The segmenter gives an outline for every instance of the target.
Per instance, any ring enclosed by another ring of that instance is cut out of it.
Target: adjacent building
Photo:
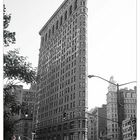
[[[135,118],[137,115],[137,100],[136,87],[133,88],[135,89],[127,89],[129,88],[120,89],[119,95],[120,93],[121,95],[122,102],[121,100],[120,105],[122,105],[122,107],[124,111],[123,110],[124,115],[123,118],[124,116],[123,120],[128,118],[132,118],[130,117]]]
[[[18,137],[19,136],[24,140],[24,139],[26,140],[28,138],[32,138],[32,128],[33,114],[34,110],[35,96],[35,90],[29,89],[23,89],[23,86],[19,86],[21,85],[17,86],[13,92],[16,97],[16,100],[19,101],[19,102],[22,106],[22,108],[19,113],[20,114],[16,116],[15,126],[14,124],[15,130],[14,135]]]
[[[93,127],[94,116],[92,115],[92,111],[94,110],[90,109],[92,110],[88,111],[87,115],[88,113],[88,135],[87,133],[88,140],[93,140],[94,135],[93,134],[93,129],[94,125]]]
[[[120,129],[122,129],[122,124],[123,120],[131,118],[131,117],[134,118],[136,117],[136,110],[137,105],[136,94],[136,87],[133,88],[135,89],[126,89],[128,88],[120,89],[117,94],[117,88],[114,84],[110,84],[108,88],[107,99],[107,118],[110,120],[107,120],[107,132],[108,138],[110,138],[112,140],[119,140],[120,138]],[[116,84],[112,76],[110,79],[110,82],[114,83]],[[118,118],[119,116],[119,120]],[[121,135],[123,135],[122,133]]]
[[[38,140],[76,140],[87,140],[87,116],[86,112],[87,108],[87,49],[87,29],[86,25],[87,17],[87,13],[86,0],[65,0],[42,28],[39,33],[41,37],[41,41],[39,53],[38,73],[37,90],[36,97],[37,99],[35,107],[35,112],[36,116],[34,119],[34,125],[36,133],[35,139]]]
[[[106,109],[106,105],[102,105],[102,107],[96,107],[90,114],[89,112],[88,123],[88,140],[99,140],[101,139],[106,140],[107,138],[107,116]]]

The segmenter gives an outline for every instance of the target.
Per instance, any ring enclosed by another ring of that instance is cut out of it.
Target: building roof
[[[50,18],[47,22],[42,28],[39,32],[40,36],[42,33],[42,32],[47,26],[56,15],[62,8],[68,0],[64,0],[63,2],[59,7]]]

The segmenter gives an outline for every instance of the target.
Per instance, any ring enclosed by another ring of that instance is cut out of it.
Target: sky
[[[88,32],[87,36],[88,40],[88,74],[97,75],[109,80],[111,76],[114,76],[115,81],[120,84],[126,83],[132,81],[136,81],[136,0],[88,0]],[[29,60],[35,68],[38,64],[38,59],[40,44],[40,37],[39,32],[40,30],[51,16],[53,14],[63,1],[64,0],[4,0],[7,10],[7,12],[12,14],[12,17],[9,29],[16,32],[16,44],[11,47],[20,48],[20,53],[25,56],[27,56]],[[108,91],[108,83],[98,78],[92,78],[88,80],[88,108],[100,107],[101,105],[106,103],[106,95]],[[126,85],[130,88],[133,88],[136,84]]]

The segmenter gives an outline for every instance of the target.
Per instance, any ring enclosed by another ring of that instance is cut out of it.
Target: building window
[[[44,37],[41,37],[41,44],[43,47],[44,43]],[[25,100],[26,102],[26,97]]]
[[[73,129],[74,127],[74,121],[70,122],[70,129]]]
[[[72,13],[72,4],[69,9],[69,15],[73,14]]]
[[[65,13],[65,20],[67,20],[67,10]]]
[[[60,22],[60,26],[61,26],[63,21],[63,17],[61,15]]]
[[[85,1],[83,1],[82,0],[81,5],[85,6]]]
[[[82,128],[85,128],[85,120],[82,120]]]
[[[56,23],[56,31],[58,28],[58,20]]]
[[[78,9],[77,8],[77,0],[75,0],[74,6],[74,10]]]
[[[45,41],[47,41],[47,32],[45,36]]]
[[[53,35],[54,33],[54,26],[53,24],[52,33]]]
[[[49,29],[49,39],[51,35],[51,29]]]

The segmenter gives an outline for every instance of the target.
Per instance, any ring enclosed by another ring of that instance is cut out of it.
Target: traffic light
[[[132,122],[132,124],[136,124],[136,119],[133,119]]]
[[[63,119],[65,120],[67,115],[65,111],[63,114]]]

